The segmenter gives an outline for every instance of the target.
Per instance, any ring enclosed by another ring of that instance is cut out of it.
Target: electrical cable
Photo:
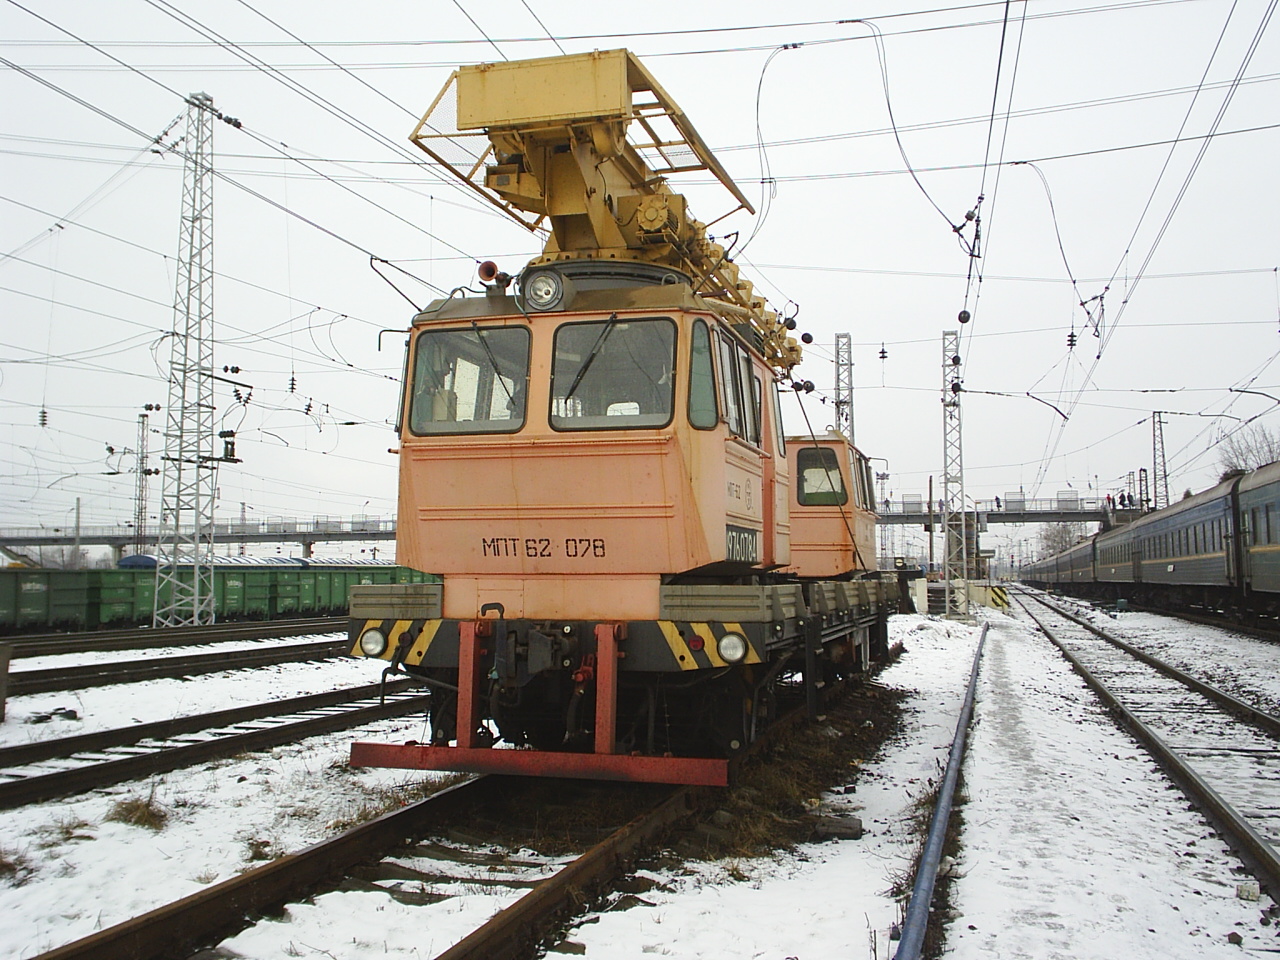
[[[539,17],[526,0],[521,0],[521,3],[546,34],[549,39],[553,42],[562,55],[567,53],[564,48]]]
[[[468,20],[501,57],[505,61],[510,60],[497,44],[485,31],[458,0],[452,0],[455,6]]]

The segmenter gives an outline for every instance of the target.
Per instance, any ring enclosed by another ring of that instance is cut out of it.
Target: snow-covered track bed
[[[182,656],[159,656],[130,661],[110,660],[66,666],[10,671],[8,696],[80,689],[118,683],[128,683],[159,678],[169,678],[273,664],[330,658],[346,654],[349,644],[344,635],[340,638],[308,643],[267,644],[243,649]]]
[[[382,688],[375,684],[113,729],[0,749],[0,808],[8,808],[144,777],[215,759],[424,710],[428,697],[411,691],[411,683],[401,681],[385,685],[386,701],[381,703]]]
[[[1089,684],[1125,722],[1194,802],[1206,813],[1259,878],[1274,891],[1280,887],[1280,720],[1144,653],[1073,614],[1031,594],[1018,594],[1019,604]]]
[[[646,791],[652,801],[644,814],[602,831],[605,836],[579,856],[546,856],[513,846],[507,849],[468,834],[482,823],[477,813],[497,804],[535,806],[547,800],[531,796],[549,783],[492,776],[470,780],[170,904],[39,956],[38,960],[138,960],[174,956],[223,941],[220,956],[255,955],[258,935],[251,918],[314,895],[311,906],[339,915],[365,916],[363,923],[377,924],[382,907],[389,899],[414,907],[420,931],[429,931],[431,910],[474,915],[477,929],[442,953],[436,943],[429,950],[450,959],[524,955],[553,930],[557,917],[580,908],[584,893],[617,877],[638,848],[690,812],[689,789],[666,787]],[[589,807],[602,791],[620,793],[635,788],[613,784],[582,790],[576,803]]]

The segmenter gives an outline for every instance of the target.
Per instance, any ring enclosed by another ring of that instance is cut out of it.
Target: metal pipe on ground
[[[964,749],[973,708],[980,661],[989,625],[984,623],[978,642],[965,699],[957,725],[942,786],[934,809],[924,850],[921,858],[903,926],[901,940],[893,960],[919,960],[923,947],[935,882],[943,848],[955,789],[963,759]]]

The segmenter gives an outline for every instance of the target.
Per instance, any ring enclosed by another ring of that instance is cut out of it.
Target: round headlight
[[[726,663],[735,664],[741,662],[746,656],[749,648],[746,638],[737,633],[728,633],[717,640],[717,651],[719,655]]]
[[[537,310],[550,310],[558,305],[563,295],[563,282],[559,274],[552,271],[543,271],[532,275],[521,287],[528,305]]]
[[[373,657],[379,657],[386,651],[388,643],[386,635],[380,630],[375,628],[364,631],[359,640],[359,647],[366,656]]]

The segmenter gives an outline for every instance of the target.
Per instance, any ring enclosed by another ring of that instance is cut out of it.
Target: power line
[[[485,31],[458,0],[452,0],[455,6],[468,20],[501,57],[505,62],[509,59],[497,44]]]
[[[562,55],[566,53],[564,48],[539,17],[526,0],[521,0],[521,3],[533,18],[552,41]]]

